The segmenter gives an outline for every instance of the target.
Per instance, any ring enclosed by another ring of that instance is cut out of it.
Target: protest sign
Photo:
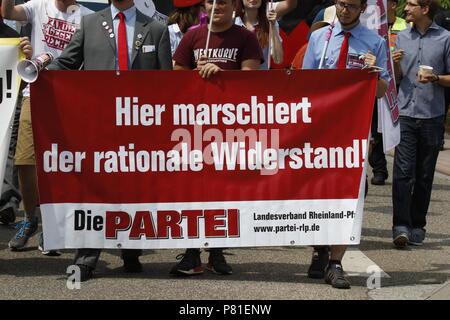
[[[67,248],[170,248],[263,246],[329,244],[358,244],[360,239],[364,194],[365,171],[364,166],[377,79],[376,75],[359,70],[308,70],[289,73],[281,71],[235,71],[221,72],[209,80],[202,79],[196,71],[130,71],[117,74],[113,71],[45,71],[32,86],[32,112],[41,206],[46,249]]]
[[[11,134],[11,128],[17,99],[19,90],[20,79],[17,73],[17,65],[19,60],[23,58],[18,48],[19,40],[18,38],[0,38],[0,122],[0,182],[3,182]]]

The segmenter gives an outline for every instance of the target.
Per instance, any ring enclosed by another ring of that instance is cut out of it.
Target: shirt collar
[[[440,27],[437,25],[435,21],[433,21],[429,28],[435,29],[439,29]]]
[[[426,33],[428,33],[430,29],[433,29],[438,30],[440,27],[433,21],[431,25],[429,27]],[[416,32],[414,33],[419,33],[416,28],[414,24],[410,29],[410,33]]]
[[[362,27],[361,21],[360,23],[359,23],[353,28],[349,30],[343,30],[342,25],[339,23],[341,22],[337,22],[334,27],[335,33],[334,31],[334,35],[335,37],[339,35],[344,32],[350,32],[352,36],[353,37],[358,38],[360,34]]]
[[[128,9],[124,11],[123,12],[125,16],[125,20],[128,21],[136,15],[136,8],[137,7],[133,6]],[[112,19],[114,20],[119,12],[121,12],[120,10],[116,8],[112,3],[110,7],[111,7]]]
[[[235,19],[235,24],[239,26],[244,26],[245,28],[245,25],[241,17],[239,16],[238,15]],[[259,22],[257,22],[252,26],[256,28],[259,24]]]

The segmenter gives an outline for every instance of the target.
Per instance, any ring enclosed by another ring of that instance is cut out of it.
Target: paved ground
[[[312,249],[301,247],[245,248],[228,250],[227,260],[233,265],[234,274],[226,277],[209,274],[186,279],[169,277],[168,273],[180,250],[147,250],[141,260],[144,264],[144,273],[137,275],[125,275],[121,269],[121,260],[116,251],[105,251],[101,257],[95,279],[81,284],[80,290],[69,290],[66,285],[65,269],[72,262],[73,252],[68,250],[60,257],[43,257],[37,249],[37,236],[32,238],[27,249],[22,252],[11,252],[7,247],[7,242],[14,233],[12,227],[0,226],[0,299],[159,299],[163,300],[184,299],[211,299],[215,300],[240,299],[279,299],[283,300],[318,299],[450,299],[450,216],[448,211],[450,196],[450,176],[436,173],[431,205],[429,210],[426,242],[423,247],[413,247],[399,251],[392,246],[391,235],[392,204],[391,199],[391,175],[386,186],[370,186],[366,204],[360,251],[352,251],[347,257],[343,267],[351,274],[352,290],[336,290],[318,280],[307,279],[306,274]],[[381,280],[381,288],[371,290],[367,288],[367,265],[377,264],[385,273]],[[448,148],[440,157],[450,159],[450,152]],[[392,166],[392,158],[388,157],[390,170]],[[207,259],[207,254],[203,253],[203,260]]]

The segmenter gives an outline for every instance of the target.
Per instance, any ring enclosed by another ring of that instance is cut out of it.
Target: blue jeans
[[[429,205],[436,163],[442,138],[442,128],[444,116],[430,119],[419,119],[407,117],[400,117],[401,140],[395,151],[393,174],[393,185],[392,189],[393,201],[393,226],[404,226],[410,228],[424,228],[426,224],[426,216]]]

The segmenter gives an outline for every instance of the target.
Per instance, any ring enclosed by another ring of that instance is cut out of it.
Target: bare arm
[[[2,16],[6,19],[18,21],[27,21],[27,17],[25,11],[22,6],[18,5],[14,5],[15,1],[13,0],[3,0],[2,3]]]
[[[377,83],[376,93],[376,97],[379,98],[385,97],[384,96],[387,90],[387,82],[383,79],[379,79]]]
[[[291,11],[297,7],[298,0],[286,0],[279,2],[276,8],[277,18],[278,19],[279,19],[283,16]]]
[[[450,87],[450,75],[439,75],[439,80],[435,83],[437,83],[442,86],[446,87]]]
[[[183,70],[191,70],[191,68],[185,66],[180,64],[175,61],[174,60],[174,65],[173,70],[178,70],[176,71]]]
[[[277,30],[275,27],[276,17],[276,13],[273,9],[269,11],[268,15],[268,19],[270,23],[271,36],[272,46],[272,51],[270,54],[273,58],[275,64],[281,64],[283,61],[283,54],[284,56],[281,40]]]
[[[243,61],[241,64],[241,70],[247,71],[250,70],[259,70],[260,66],[260,60],[256,59],[250,59]]]

